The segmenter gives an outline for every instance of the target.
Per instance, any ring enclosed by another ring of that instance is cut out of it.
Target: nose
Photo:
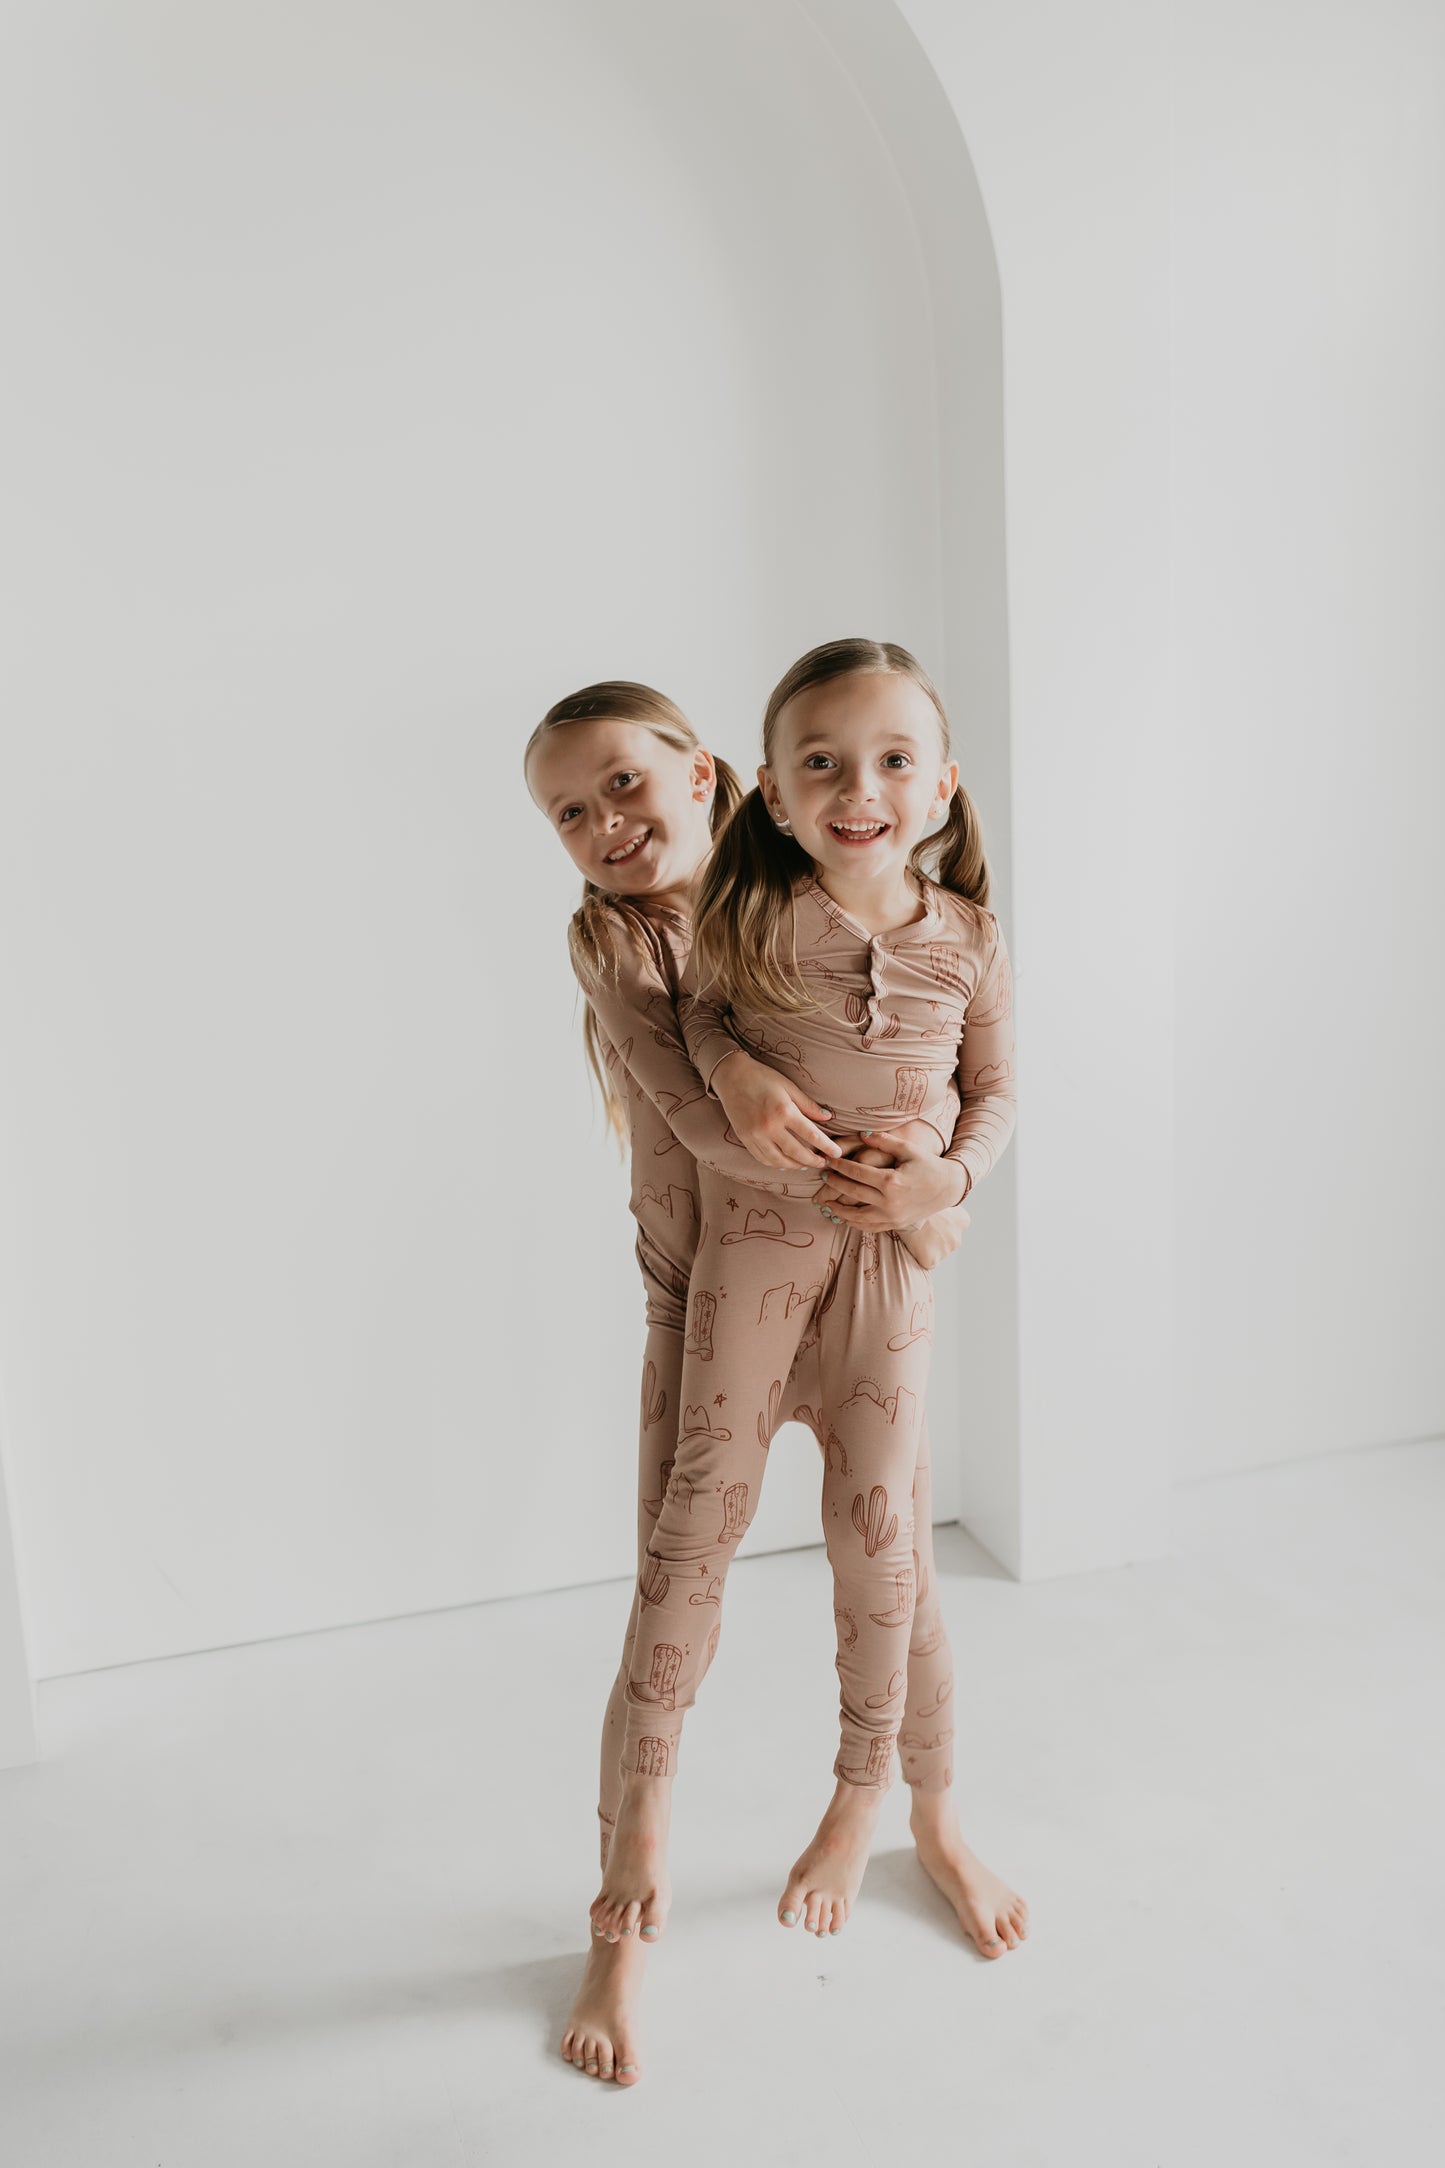
[[[615,805],[603,802],[594,811],[592,829],[595,836],[604,836],[614,830],[621,822],[623,817],[621,809]]]
[[[845,804],[854,805],[870,802],[876,795],[876,788],[870,771],[866,768],[845,770],[841,778],[840,797]]]

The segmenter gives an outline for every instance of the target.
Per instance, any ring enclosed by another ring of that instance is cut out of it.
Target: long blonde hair
[[[553,705],[531,733],[524,754],[524,773],[537,746],[546,737],[568,726],[615,719],[637,725],[682,754],[702,749],[702,742],[685,714],[667,696],[645,685],[628,681],[604,681],[585,687]],[[619,965],[616,943],[618,922],[625,924],[637,945],[646,953],[656,940],[645,913],[637,902],[584,880],[582,900],[567,929],[572,964],[584,992],[608,974],[616,981]],[[627,1105],[602,1057],[602,1037],[591,1001],[587,1001],[582,1034],[586,1058],[601,1094],[609,1127],[620,1140],[628,1137]],[[714,754],[716,782],[709,814],[710,831],[716,838],[742,799],[742,782],[727,762]]]
[[[786,1014],[809,1013],[817,1008],[799,973],[792,937],[791,897],[798,878],[811,870],[811,860],[794,838],[778,829],[757,786],[748,792],[722,835],[701,880],[695,907],[693,953],[699,982],[714,996],[748,1010]],[[814,647],[785,673],[768,700],[763,726],[763,762],[772,765],[779,716],[786,705],[805,690],[848,675],[893,674],[909,676],[930,699],[938,716],[945,762],[950,754],[950,729],[939,693],[915,657],[896,643],[846,638]],[[978,813],[960,782],[950,800],[945,825],[913,847],[909,868],[982,909],[988,904],[989,876]]]

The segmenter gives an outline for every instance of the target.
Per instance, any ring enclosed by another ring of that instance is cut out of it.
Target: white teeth
[[[886,824],[878,822],[868,823],[855,823],[833,822],[829,825],[838,833],[848,835],[863,835],[881,833]]]
[[[606,856],[604,862],[609,865],[621,864],[637,852],[649,840],[650,830],[633,839],[629,844]]]

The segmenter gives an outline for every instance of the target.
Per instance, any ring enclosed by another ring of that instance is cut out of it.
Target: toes
[[[640,1902],[634,1899],[622,1911],[618,1924],[622,1935],[626,1936],[635,1935],[641,1915],[642,1908]]]
[[[795,1925],[805,1914],[805,1891],[794,1878],[788,1884],[779,1903],[778,1916],[780,1923],[788,1927]]]
[[[830,1931],[834,1935],[839,1934],[850,1916],[850,1907],[847,1900],[840,1899],[834,1901],[833,1914]]]
[[[610,2081],[614,2074],[614,2057],[611,2043],[600,2043],[598,2055],[598,2075],[601,2080]]]
[[[665,1923],[665,1916],[660,1906],[655,1899],[651,1899],[641,1908],[639,1924],[639,1934],[641,1939],[649,1943],[658,1939]]]
[[[639,2081],[641,2073],[638,2063],[634,2059],[618,2062],[615,2082],[622,2086],[629,2086]]]

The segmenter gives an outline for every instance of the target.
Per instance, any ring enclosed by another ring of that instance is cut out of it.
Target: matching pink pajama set
[[[771,1438],[784,1420],[811,1426],[824,1456],[823,1527],[835,1581],[841,1740],[834,1772],[851,1782],[886,1787],[896,1743],[907,1783],[935,1790],[952,1783],[951,1662],[934,1580],[924,1403],[933,1330],[932,1281],[897,1236],[835,1225],[810,1201],[822,1178],[811,1170],[765,1170],[744,1151],[705,1085],[721,1058],[740,1044],[831,1110],[830,1133],[842,1136],[915,1118],[930,1122],[974,1186],[1005,1148],[1015,1122],[1011,973],[997,918],[928,882],[921,919],[879,937],[867,933],[809,875],[796,882],[792,902],[796,962],[818,1010],[797,1018],[720,1011],[697,997],[687,962],[691,929],[684,915],[648,908],[643,916],[616,913],[618,976],[588,991],[632,1125],[632,1195],[648,1318],[639,1455],[639,1568],[624,1654],[604,1724],[600,1808],[604,1857],[625,1770],[669,1778],[676,1770],[682,1719],[717,1648],[726,1567],[756,1508]]]

